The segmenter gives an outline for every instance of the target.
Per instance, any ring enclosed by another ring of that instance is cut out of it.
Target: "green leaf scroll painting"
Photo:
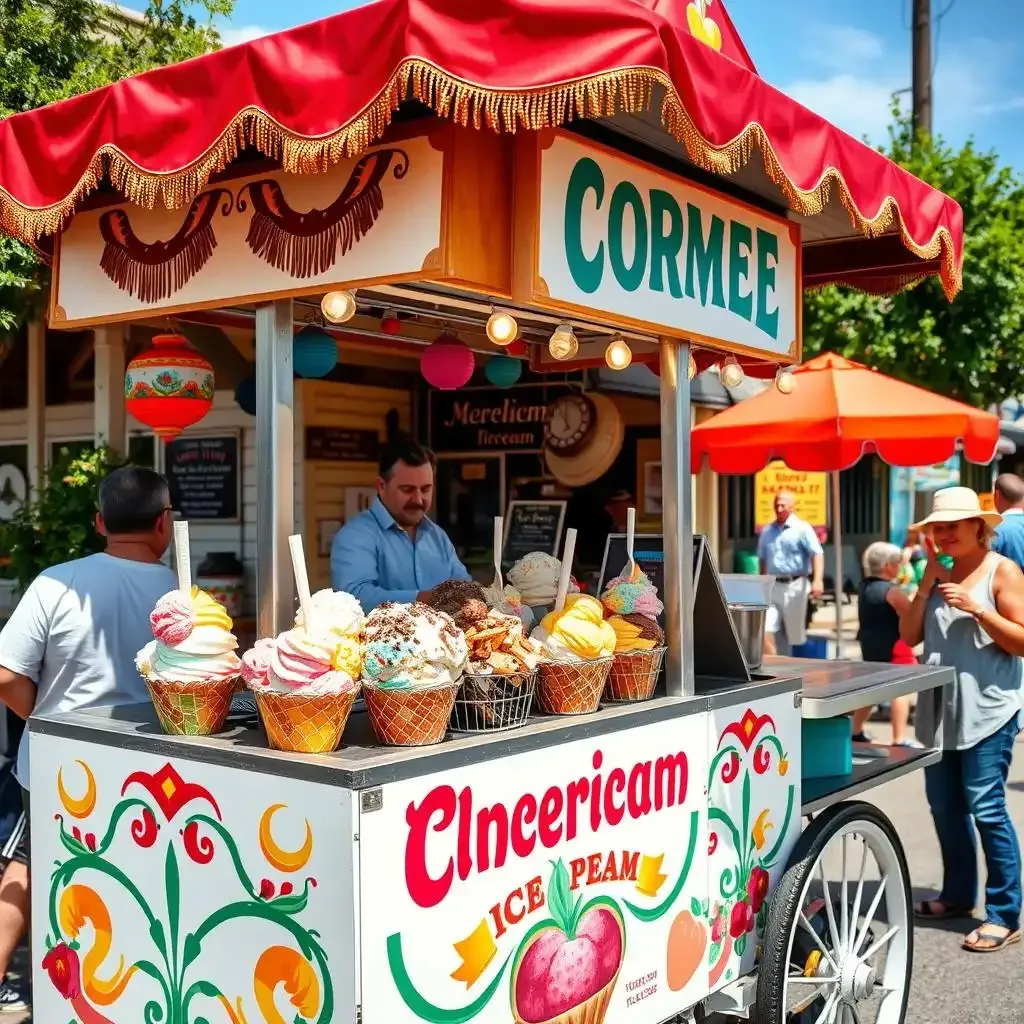
[[[709,966],[712,976],[716,976],[716,965],[724,967],[731,948],[739,957],[744,954],[752,930],[760,938],[764,932],[767,916],[766,898],[770,887],[770,871],[775,865],[784,845],[794,811],[795,784],[788,784],[785,811],[777,824],[771,821],[771,807],[752,812],[751,769],[755,776],[765,776],[772,770],[782,779],[788,774],[789,763],[770,716],[756,714],[748,707],[741,718],[723,729],[709,767],[708,792],[712,802],[709,808],[709,855],[713,856],[720,845],[720,833],[728,837],[736,859],[721,871],[718,881],[718,898],[705,911],[711,928]],[[740,785],[740,811],[738,820],[731,811],[713,803],[716,773],[724,786]]]
[[[185,781],[169,763],[153,775],[139,771],[128,776],[102,833],[85,832],[76,824],[69,829],[62,814],[55,815],[66,858],[55,863],[49,887],[47,951],[41,963],[59,994],[69,1002],[77,1024],[114,1024],[104,1011],[114,1006],[129,987],[148,981],[153,996],[144,1004],[143,1024],[247,1024],[242,995],[226,991],[200,972],[202,954],[210,948],[209,939],[224,923],[248,919],[263,921],[280,930],[279,944],[271,944],[255,959],[251,1000],[257,1011],[251,1018],[274,1024],[326,1024],[334,1018],[334,995],[326,954],[316,933],[296,920],[308,906],[317,879],[307,876],[298,890],[290,881],[275,885],[268,877],[254,885],[213,795],[201,785]],[[218,852],[229,860],[237,889],[192,930],[181,935],[182,885],[179,870],[179,850],[196,865],[207,866]],[[112,976],[104,965],[116,944],[110,911],[95,886],[98,881],[118,887],[146,920],[152,950],[127,964],[123,954]],[[155,855],[145,877],[163,880],[163,906],[150,902],[137,883],[111,857],[111,846],[127,829],[137,848]],[[302,871],[312,854],[313,836],[307,821],[304,844],[296,851],[281,850],[269,832],[272,817],[283,805],[273,804],[264,811],[259,826],[260,849],[269,866],[285,874]],[[67,815],[84,823],[93,814],[97,801],[96,779],[86,762],[77,761],[88,782],[84,797],[72,798],[65,789],[62,771],[57,776],[58,796]],[[296,1013],[287,1023],[275,1005],[275,990],[282,985]],[[83,950],[79,937],[88,922],[93,932],[92,946]],[[163,820],[171,828],[166,843],[157,843]],[[214,1021],[207,1017],[211,1001],[219,1005]],[[208,957],[207,964],[214,967],[219,960]]]
[[[544,900],[548,916],[530,928],[513,952],[509,953],[482,992],[470,1003],[454,1008],[439,1007],[419,993],[405,963],[400,932],[389,936],[386,943],[390,971],[403,1001],[418,1018],[431,1024],[465,1024],[487,1008],[509,971],[509,1001],[513,1019],[520,1024],[537,1024],[554,1019],[585,1019],[593,1024],[603,1019],[614,989],[626,950],[626,913],[642,923],[657,921],[674,908],[690,875],[698,838],[699,812],[689,814],[688,839],[684,859],[671,890],[653,907],[644,907],[603,894],[589,899],[572,889],[569,874],[562,860],[554,861]],[[559,963],[574,963],[573,970],[559,972]],[[482,941],[492,942],[488,931]]]

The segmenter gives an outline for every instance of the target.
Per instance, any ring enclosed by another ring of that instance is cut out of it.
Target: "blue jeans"
[[[1006,806],[1005,787],[1018,729],[1018,720],[1016,716],[995,733],[968,749],[944,751],[940,762],[925,769],[926,792],[940,845],[943,864],[943,884],[939,899],[956,908],[973,908],[977,902],[978,882],[975,828],[979,834],[986,863],[985,920],[1012,930],[1020,926],[1022,894],[1020,845]]]

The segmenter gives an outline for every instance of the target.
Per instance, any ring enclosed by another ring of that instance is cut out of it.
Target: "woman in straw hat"
[[[1021,857],[1018,839],[1006,806],[1005,786],[1019,725],[1024,660],[1024,574],[1014,562],[990,551],[991,537],[1002,516],[982,509],[977,494],[969,488],[952,487],[935,492],[932,513],[918,526],[927,532],[931,555],[917,595],[901,621],[901,638],[912,647],[924,642],[926,664],[955,667],[957,678],[949,693],[930,691],[919,695],[916,724],[919,738],[931,746],[941,734],[943,760],[925,770],[927,796],[938,835],[944,867],[943,888],[938,898],[918,905],[917,916],[927,919],[971,917],[976,903],[978,884],[974,827],[979,832],[987,868],[984,922],[963,938],[964,950],[992,953],[1020,940],[1021,886]],[[942,566],[936,552],[941,552],[948,568]]]

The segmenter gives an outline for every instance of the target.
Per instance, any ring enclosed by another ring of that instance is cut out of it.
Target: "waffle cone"
[[[274,749],[312,754],[330,753],[338,747],[353,705],[359,691],[358,686],[347,693],[318,695],[284,694],[262,691],[253,691],[270,747]]]
[[[385,745],[409,746],[437,744],[445,738],[455,699],[461,685],[461,679],[451,684],[427,688],[390,689],[364,684],[363,695],[374,732],[379,742]]]
[[[182,683],[147,680],[146,684],[164,732],[171,735],[200,736],[210,735],[221,730],[231,706],[232,696],[239,679],[232,677],[226,680]]]
[[[597,711],[612,662],[612,658],[604,658],[596,661],[573,663],[542,663],[539,670],[540,676],[536,693],[536,698],[542,710],[550,714],[563,715],[589,714]]]
[[[603,988],[585,1001],[550,1019],[542,1024],[602,1024],[607,1012],[611,997],[620,972],[617,972]],[[513,1016],[516,1024],[527,1024],[519,1015],[518,1008],[513,1005]]]
[[[604,693],[604,700],[616,702],[635,702],[649,700],[653,695],[664,658],[665,648],[661,647],[646,651],[637,651],[619,654],[614,657]]]

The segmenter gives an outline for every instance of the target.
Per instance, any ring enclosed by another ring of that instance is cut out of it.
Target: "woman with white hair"
[[[942,741],[943,759],[925,769],[925,787],[942,854],[944,883],[937,899],[925,901],[916,909],[919,918],[972,918],[978,894],[976,834],[980,836],[987,871],[984,921],[965,936],[961,946],[970,952],[993,953],[1021,939],[1021,847],[1006,804],[1005,787],[1020,726],[1021,696],[1024,674],[1024,574],[1015,562],[989,550],[994,528],[1003,517],[982,508],[977,494],[969,488],[953,487],[935,492],[932,513],[919,525],[929,533],[931,555],[917,595],[901,622],[901,635],[910,646],[924,642],[926,664],[954,667],[957,676],[952,686],[918,695],[917,735],[926,742]],[[948,568],[939,562],[938,552],[946,557]]]
[[[898,546],[885,542],[875,542],[866,549],[862,560],[863,576],[860,584],[858,602],[859,628],[858,639],[864,661],[900,664],[916,664],[913,652],[900,638],[900,617],[910,608],[910,599],[896,583],[900,571],[903,552]],[[921,746],[908,733],[910,697],[899,697],[891,702],[891,721],[894,744],[900,746]],[[852,717],[855,742],[871,742],[863,729],[874,707],[859,709]]]

